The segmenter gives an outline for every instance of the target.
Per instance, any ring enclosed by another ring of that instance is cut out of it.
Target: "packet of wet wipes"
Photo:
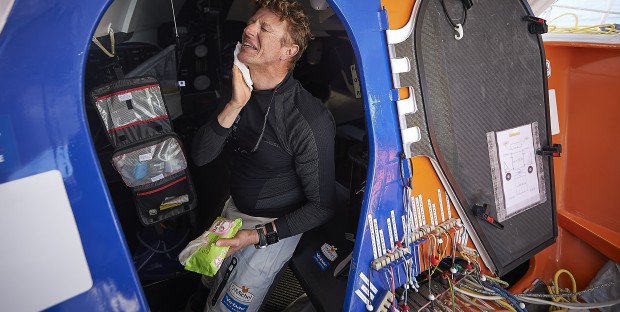
[[[200,236],[189,243],[179,255],[179,260],[186,270],[195,272],[209,276],[214,276],[219,269],[230,247],[219,247],[215,245],[216,241],[221,238],[233,238],[242,225],[242,220],[238,218],[233,221],[219,216],[214,222],[211,227]]]

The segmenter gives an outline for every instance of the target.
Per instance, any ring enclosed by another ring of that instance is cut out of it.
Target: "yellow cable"
[[[620,30],[616,29],[615,25],[610,23],[606,24],[593,25],[589,26],[579,26],[579,19],[577,15],[573,13],[564,13],[554,18],[548,22],[549,26],[549,32],[562,33],[585,34],[599,34],[612,35],[620,33]],[[575,21],[574,26],[570,27],[559,27],[550,23],[564,16],[570,16],[574,17]]]
[[[556,272],[556,273],[554,277],[555,286],[555,290],[554,290],[556,294],[559,294],[559,284],[558,280],[560,275],[563,273],[567,274],[570,278],[572,283],[572,293],[576,293],[577,291],[577,285],[574,277],[571,272],[565,269],[561,269]],[[572,296],[571,299],[572,302],[578,302],[576,296]],[[562,297],[561,297],[561,298],[565,299]]]
[[[511,305],[504,300],[495,300],[494,302],[509,310],[513,312],[516,312],[516,309]]]
[[[506,282],[498,278],[492,277],[493,276],[483,275],[489,280],[494,281],[499,284],[504,288],[508,288],[510,286],[509,283]]]
[[[561,269],[555,272],[552,286],[547,286],[549,294],[556,295],[560,295],[559,278],[561,274],[566,274],[570,277],[572,284],[572,293],[577,293],[577,285],[574,277],[571,272],[565,269]],[[556,297],[552,298],[552,302],[571,302],[578,303],[576,296],[572,296],[570,301],[564,297]],[[550,306],[549,311],[560,311],[564,309],[554,306]]]

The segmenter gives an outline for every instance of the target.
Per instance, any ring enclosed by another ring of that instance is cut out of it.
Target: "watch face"
[[[266,237],[267,243],[268,245],[276,243],[279,241],[278,237],[276,232],[269,232],[271,233],[267,233]]]

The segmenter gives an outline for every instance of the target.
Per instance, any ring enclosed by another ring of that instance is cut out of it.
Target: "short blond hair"
[[[273,12],[283,20],[288,22],[288,35],[283,39],[282,44],[284,45],[291,42],[299,46],[299,52],[291,59],[291,65],[289,69],[292,70],[297,61],[298,61],[308,45],[309,41],[313,39],[310,29],[309,20],[302,7],[296,0],[254,0],[255,6],[255,12],[262,8],[266,8]]]

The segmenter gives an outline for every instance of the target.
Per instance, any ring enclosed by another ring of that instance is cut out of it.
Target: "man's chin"
[[[239,53],[238,57],[239,61],[243,63],[244,64],[249,65],[253,63],[252,60],[253,59],[246,54]]]

